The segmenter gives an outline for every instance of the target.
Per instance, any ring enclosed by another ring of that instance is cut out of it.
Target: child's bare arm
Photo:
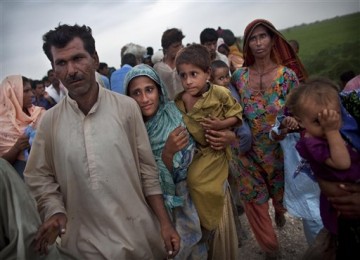
[[[348,169],[351,164],[350,156],[339,130],[341,125],[341,115],[337,111],[333,110],[324,109],[318,116],[319,121],[325,133],[326,138],[328,142],[330,151],[330,157],[324,162],[329,166],[336,169],[343,170]]]
[[[241,122],[239,118],[234,116],[221,120],[211,115],[209,115],[209,117],[203,119],[203,120],[200,124],[202,125],[205,130],[220,130],[227,129],[231,127],[235,126]]]

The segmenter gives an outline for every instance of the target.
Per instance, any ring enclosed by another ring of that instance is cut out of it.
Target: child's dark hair
[[[211,62],[211,67],[212,71],[213,71],[220,68],[225,68],[229,69],[229,67],[224,61],[220,60],[215,60]]]
[[[214,74],[217,69],[221,69],[222,68],[230,70],[229,66],[223,61],[221,60],[215,60],[211,62],[211,74],[210,76],[212,81],[214,78]]]
[[[317,77],[309,79],[295,88],[291,90],[290,94],[287,97],[285,105],[294,116],[299,116],[302,112],[303,108],[303,104],[306,103],[307,99],[311,98],[316,101],[316,103],[321,105],[336,102],[340,102],[338,92],[339,88],[337,84],[327,78],[321,77]]]
[[[182,64],[191,64],[196,66],[203,70],[205,73],[209,70],[211,62],[210,54],[206,47],[202,45],[198,44],[193,44],[184,48],[179,51],[176,57],[176,67],[178,70],[178,66]]]

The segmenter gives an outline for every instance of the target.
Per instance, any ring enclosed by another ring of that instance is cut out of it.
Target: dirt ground
[[[280,228],[277,228],[273,219],[273,223],[274,227],[277,234],[280,246],[280,257],[277,259],[288,260],[296,260],[301,259],[307,248],[307,243],[304,236],[303,228],[301,220],[293,217],[286,213],[285,215],[286,219],[286,223],[284,227]],[[260,248],[256,241],[248,223],[245,213],[240,216],[241,224],[246,236],[246,239],[242,240],[242,245],[239,249],[239,259],[244,260],[265,260],[265,255]],[[271,206],[270,208],[270,213],[273,218],[274,216],[274,212]]]

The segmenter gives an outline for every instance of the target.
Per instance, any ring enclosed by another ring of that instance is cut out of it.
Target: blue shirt
[[[132,66],[125,64],[119,69],[112,73],[110,80],[111,90],[118,93],[122,94],[126,94],[124,92],[124,80],[126,75],[132,68]]]

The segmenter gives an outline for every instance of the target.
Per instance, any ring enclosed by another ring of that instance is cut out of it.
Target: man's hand
[[[180,238],[177,232],[173,226],[171,225],[167,225],[169,226],[163,227],[161,229],[161,234],[165,244],[165,248],[168,255],[168,259],[170,259],[174,258],[179,251],[180,247]]]
[[[61,213],[57,213],[52,216],[46,221],[41,225],[37,233],[34,241],[35,245],[35,250],[41,254],[48,254],[48,245],[53,245],[56,240],[58,236],[60,236],[66,232],[66,228],[67,218],[65,214]]]

